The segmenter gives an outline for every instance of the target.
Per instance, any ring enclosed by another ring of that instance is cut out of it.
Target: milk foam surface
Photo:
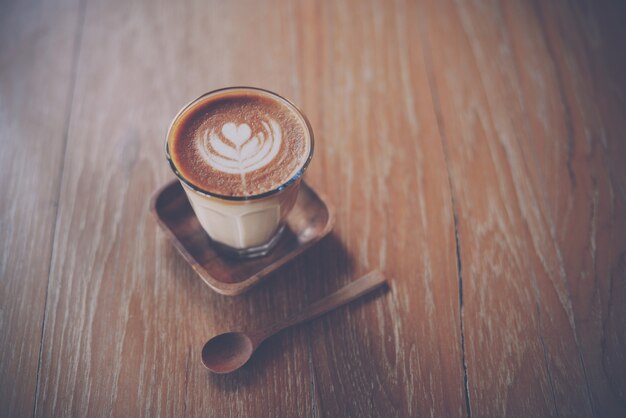
[[[310,139],[306,124],[300,115],[287,103],[261,92],[236,92],[231,91],[199,100],[184,111],[173,124],[168,141],[170,155],[177,169],[192,184],[211,193],[235,196],[249,196],[263,193],[274,189],[288,181],[303,167],[310,153]]]

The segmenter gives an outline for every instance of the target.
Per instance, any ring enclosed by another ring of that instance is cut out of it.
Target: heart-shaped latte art
[[[282,140],[282,131],[278,122],[268,117],[261,121],[258,131],[253,134],[249,125],[245,123],[239,125],[231,122],[222,125],[221,133],[216,129],[209,128],[205,130],[197,144],[202,157],[204,161],[219,171],[234,174],[244,174],[262,168],[271,162],[280,151]]]
[[[239,147],[245,143],[246,141],[250,139],[252,131],[248,124],[244,123],[237,126],[235,123],[225,123],[222,128],[222,132],[223,136]]]

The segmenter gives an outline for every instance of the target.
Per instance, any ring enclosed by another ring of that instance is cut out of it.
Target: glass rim
[[[181,182],[187,187],[197,193],[206,197],[215,198],[230,201],[247,201],[260,199],[274,195],[289,187],[303,176],[312,158],[314,149],[314,137],[312,128],[308,119],[302,111],[290,100],[278,94],[266,89],[256,87],[244,86],[235,86],[231,87],[226,87],[210,91],[185,104],[172,120],[169,126],[166,137],[165,144],[166,157],[171,169]],[[259,194],[247,196],[241,196],[223,195],[208,191],[192,183],[182,175],[176,166],[169,152],[169,141],[172,129],[174,125],[181,117],[184,113],[201,100],[215,94],[234,90],[239,90],[257,92],[271,96],[273,98],[283,102],[295,112],[303,120],[310,144],[308,156],[302,165],[293,176],[277,187],[268,191]]]

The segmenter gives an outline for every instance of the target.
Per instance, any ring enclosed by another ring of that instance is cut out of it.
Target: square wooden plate
[[[248,290],[278,268],[311,246],[329,233],[334,225],[334,210],[326,200],[306,184],[302,182],[295,205],[286,220],[286,227],[276,247],[266,256],[254,259],[244,260],[233,259],[219,254],[212,245],[211,241],[195,216],[182,187],[178,181],[173,181],[156,192],[151,200],[151,210],[160,225],[178,250],[210,288],[221,294],[228,295],[238,295]]]

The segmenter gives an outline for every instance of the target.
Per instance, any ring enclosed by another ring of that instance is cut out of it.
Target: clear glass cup
[[[314,146],[313,131],[305,115],[290,101],[272,92],[263,89],[248,87],[229,87],[204,94],[183,107],[175,117],[169,127],[166,139],[166,156],[172,170],[178,178],[200,223],[220,252],[238,258],[249,258],[263,256],[270,252],[279,240],[285,226],[285,218],[295,204],[302,177],[312,158]],[[228,196],[215,194],[202,189],[188,181],[177,168],[170,155],[169,146],[173,127],[182,115],[199,103],[228,92],[243,92],[264,95],[278,101],[295,112],[301,120],[303,128],[309,139],[309,153],[302,166],[289,180],[272,190],[257,195],[247,196]]]

